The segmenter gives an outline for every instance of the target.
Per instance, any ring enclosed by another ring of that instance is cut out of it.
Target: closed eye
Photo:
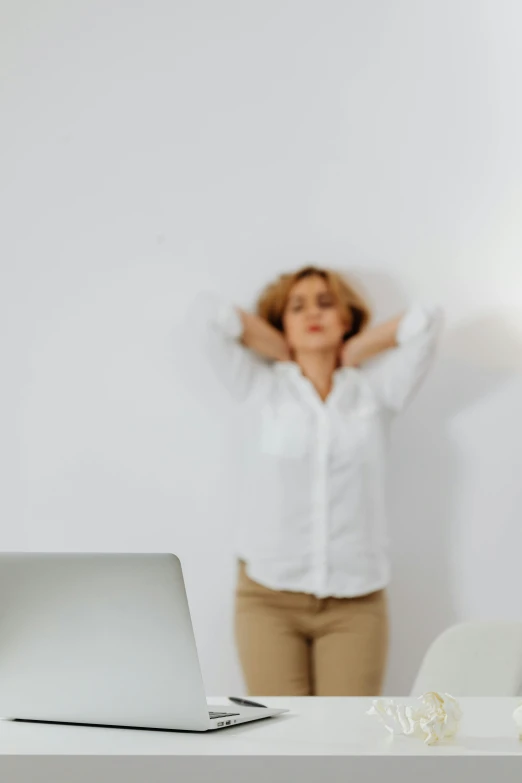
[[[292,312],[296,312],[300,311],[303,307],[303,303],[301,299],[295,299],[290,301],[290,309]]]
[[[318,303],[319,307],[324,308],[328,308],[334,306],[335,302],[332,296],[328,294],[324,295],[322,295],[318,297]]]

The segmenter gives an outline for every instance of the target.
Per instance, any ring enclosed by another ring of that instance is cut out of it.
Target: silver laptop
[[[288,710],[280,709],[237,707],[232,703],[209,707],[206,699],[180,561],[171,554],[0,553],[0,717],[16,719],[173,730],[206,731],[280,715]]]

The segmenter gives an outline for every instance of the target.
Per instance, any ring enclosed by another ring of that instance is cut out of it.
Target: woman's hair
[[[293,273],[283,274],[265,288],[258,300],[256,309],[258,315],[280,331],[284,332],[283,317],[290,292],[294,285],[303,278],[314,276],[322,277],[335,297],[342,311],[352,323],[351,329],[344,335],[344,340],[355,335],[368,325],[371,317],[371,312],[369,306],[364,299],[343,276],[334,271],[313,266],[307,266]]]

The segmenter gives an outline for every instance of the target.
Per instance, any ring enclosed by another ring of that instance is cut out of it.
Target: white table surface
[[[154,777],[151,767],[141,771],[150,780],[167,780],[168,774],[182,770],[178,763],[191,761],[192,766],[182,767],[187,775],[197,762],[200,775],[207,774],[201,764],[205,759],[214,781],[227,779],[231,769],[219,776],[219,760],[255,759],[250,768],[241,766],[242,774],[249,774],[249,782],[266,779],[265,763],[286,757],[285,768],[274,767],[270,775],[271,782],[296,774],[305,781],[317,758],[322,761],[321,768],[330,775],[329,781],[342,780],[347,770],[364,772],[370,759],[392,760],[402,758],[400,773],[404,782],[422,773],[424,781],[431,780],[426,771],[432,770],[436,780],[443,768],[448,781],[448,766],[442,759],[453,759],[456,781],[463,772],[455,766],[459,758],[497,759],[494,765],[474,764],[477,770],[486,770],[490,780],[493,773],[495,783],[512,780],[514,760],[522,778],[522,747],[512,715],[521,698],[459,698],[463,713],[460,731],[455,740],[429,747],[418,739],[402,736],[392,737],[377,719],[364,714],[373,700],[357,698],[259,698],[260,702],[275,707],[289,707],[290,713],[279,717],[203,734],[16,722],[0,719],[0,759],[28,757],[67,758],[119,757],[134,758],[134,771],[137,757],[161,757],[168,766],[165,777]],[[0,765],[1,778],[10,773],[10,781],[38,780],[21,774],[22,766],[10,768]],[[423,773],[407,759],[432,759]],[[500,768],[507,759],[511,765],[509,774],[503,777]],[[45,769],[57,781],[62,781],[58,768]],[[226,698],[209,699],[209,704],[227,704]],[[325,762],[335,757],[335,766],[329,767]],[[89,774],[104,776],[90,767]],[[68,766],[62,780],[72,774]],[[400,698],[402,702],[413,702],[411,698]],[[483,779],[473,771],[475,781]],[[131,777],[125,772],[127,782],[131,783]]]
[[[290,713],[282,716],[218,731],[203,733],[173,732],[0,721],[0,753],[4,754],[185,755],[329,755],[474,755],[522,754],[522,743],[518,738],[512,713],[522,700],[505,698],[459,698],[463,713],[460,731],[455,740],[434,746],[428,746],[415,738],[390,735],[375,717],[364,715],[371,705],[371,698],[262,698],[258,700],[270,706],[290,708]],[[209,703],[227,704],[227,699],[209,699]],[[400,699],[408,704],[415,699]]]

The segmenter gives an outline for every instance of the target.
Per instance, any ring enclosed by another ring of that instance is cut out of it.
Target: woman
[[[248,405],[253,477],[247,488],[252,497],[251,509],[241,524],[237,546],[239,569],[236,599],[235,630],[238,650],[249,693],[257,695],[379,695],[383,683],[388,641],[386,587],[390,579],[384,491],[387,431],[391,419],[404,408],[430,365],[440,324],[440,312],[417,307],[377,327],[368,328],[370,309],[349,283],[334,272],[308,266],[296,273],[283,275],[263,292],[254,315],[226,305],[208,304],[204,332],[209,358],[234,398]]]

